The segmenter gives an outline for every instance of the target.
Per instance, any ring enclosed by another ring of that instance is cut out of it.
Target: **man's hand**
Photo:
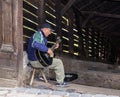
[[[55,49],[59,48],[59,44],[57,42]]]
[[[49,57],[54,57],[54,54],[52,50],[50,49],[52,48],[48,48],[48,52],[47,53],[51,56]]]

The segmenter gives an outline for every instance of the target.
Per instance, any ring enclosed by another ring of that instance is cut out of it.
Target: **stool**
[[[44,73],[44,68],[35,68],[31,66],[33,68],[32,75],[31,76],[29,85],[32,85],[36,71],[37,69],[41,71],[40,72],[46,84],[48,82],[46,77]],[[30,66],[32,64],[29,63],[28,65]]]

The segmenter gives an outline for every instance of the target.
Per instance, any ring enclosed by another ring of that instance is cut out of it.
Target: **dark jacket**
[[[27,49],[28,59],[31,61],[36,61],[37,59],[35,53],[36,49],[40,50],[38,51],[47,52],[48,51],[47,42],[47,40],[44,34],[41,30],[38,30],[37,32],[33,34],[29,40],[28,46]]]

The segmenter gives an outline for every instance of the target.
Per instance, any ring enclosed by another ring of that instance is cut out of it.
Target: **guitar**
[[[36,56],[42,66],[43,65],[45,67],[46,67],[52,64],[53,60],[53,57],[49,57],[51,56],[46,52],[42,52],[38,50],[36,50]],[[51,48],[52,51],[54,51],[57,43],[60,43],[61,41],[60,37],[57,37],[57,41],[56,42]]]

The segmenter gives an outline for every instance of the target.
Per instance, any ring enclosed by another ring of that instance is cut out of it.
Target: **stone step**
[[[9,89],[4,89],[0,88],[0,97],[118,97],[120,96],[111,95],[97,94],[90,94],[86,93],[82,94],[78,93],[73,93],[61,91],[55,91],[57,90],[52,91],[52,90],[43,89],[29,88],[15,88],[11,89],[13,88]]]

